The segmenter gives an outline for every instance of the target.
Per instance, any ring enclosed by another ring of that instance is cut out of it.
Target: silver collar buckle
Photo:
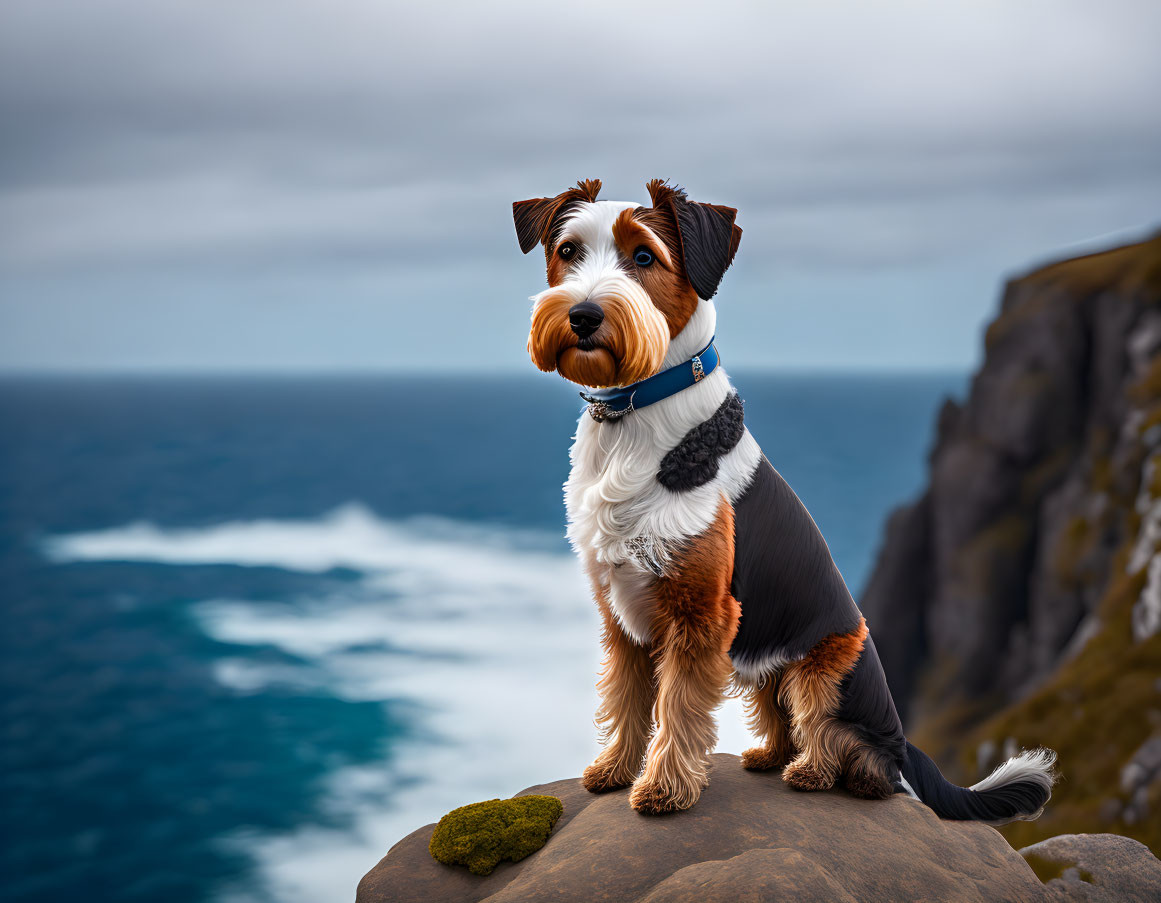
[[[600,423],[619,420],[634,410],[632,395],[628,406],[622,410],[615,410],[611,408],[603,401],[591,395],[582,392],[580,397],[588,403],[588,412],[595,422]]]

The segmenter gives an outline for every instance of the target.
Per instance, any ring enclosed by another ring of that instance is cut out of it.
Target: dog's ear
[[[737,209],[725,206],[689,201],[682,189],[672,187],[663,180],[652,180],[647,186],[655,208],[667,205],[671,208],[676,222],[687,278],[699,297],[707,300],[714,295],[740,244],[742,229],[735,224]]]
[[[562,214],[580,201],[596,202],[601,186],[600,180],[590,179],[578,181],[577,186],[551,198],[536,198],[513,203],[513,215],[517,236],[522,252],[528,254],[538,243],[545,243],[550,237],[553,226]]]
[[[557,198],[535,198],[513,203],[513,215],[517,236],[521,251],[526,254],[547,237],[551,222],[557,209]]]

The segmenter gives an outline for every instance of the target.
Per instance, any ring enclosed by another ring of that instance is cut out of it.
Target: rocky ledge
[[[1135,837],[1161,855],[1161,241],[1160,233],[1147,241],[1048,265],[1009,282],[984,340],[984,360],[963,403],[946,402],[935,426],[928,485],[916,501],[891,515],[877,565],[860,601],[910,739],[935,759],[950,779],[972,784],[1021,747],[1045,746],[1056,750],[1063,779],[1042,819],[1003,830],[1014,847],[1066,833],[1108,831]]]
[[[546,846],[518,863],[503,862],[487,878],[435,862],[427,849],[435,825],[423,827],[402,839],[360,883],[356,903],[387,903],[397,901],[577,901],[739,903],[743,901],[900,901],[1087,901],[1151,901],[1161,899],[1161,863],[1140,843],[1113,835],[1076,835],[1054,838],[1017,853],[996,830],[982,824],[941,821],[924,805],[900,795],[886,801],[861,801],[841,791],[802,795],[787,788],[776,774],[746,772],[735,755],[714,755],[711,783],[694,809],[661,818],[640,816],[628,806],[627,790],[599,796],[585,792],[576,778],[533,787],[518,795],[542,794],[560,797],[565,808]]]

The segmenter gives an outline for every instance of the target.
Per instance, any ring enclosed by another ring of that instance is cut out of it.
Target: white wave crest
[[[431,580],[463,586],[463,576],[527,586],[529,581],[507,561],[497,559],[496,552],[508,553],[537,536],[528,532],[470,525],[434,518],[394,521],[383,520],[359,503],[348,503],[316,519],[258,519],[191,528],[165,528],[142,522],[114,528],[49,537],[44,544],[45,553],[53,561],[136,561],[179,565],[220,564],[275,567],[309,573],[321,573],[340,567],[367,573],[405,571],[418,587]],[[526,548],[527,559],[539,561],[559,560],[559,555]]]
[[[349,818],[352,830],[330,830],[312,824],[284,834],[238,834],[227,841],[252,856],[264,891],[256,893],[252,885],[224,889],[229,900],[327,901],[349,899],[358,878],[401,836],[462,804],[513,793],[529,785],[578,774],[598,751],[593,723],[599,624],[580,566],[562,544],[517,531],[434,520],[388,521],[353,503],[317,519],[239,521],[197,528],[163,528],[145,523],[49,538],[44,549],[53,561],[133,561],[182,565],[226,564],[275,567],[319,575],[340,566],[362,573],[361,580],[328,585],[315,597],[261,601],[220,598],[195,603],[190,611],[206,634],[236,650],[213,663],[214,678],[239,693],[260,693],[272,686],[352,700],[404,704],[420,718],[411,738],[384,763],[340,768],[327,778],[327,807]],[[738,702],[732,699],[721,714],[721,748],[737,752],[746,741]],[[294,658],[276,663],[249,657],[247,649],[272,645]]]

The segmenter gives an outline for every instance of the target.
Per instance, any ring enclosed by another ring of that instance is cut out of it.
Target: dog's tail
[[[1054,768],[1056,754],[1052,750],[1041,748],[1023,752],[1002,764],[986,778],[969,788],[960,787],[948,782],[931,758],[907,741],[902,772],[904,788],[944,819],[982,821],[994,824],[1001,824],[1015,820],[1033,820],[1039,816],[1051,795],[1051,789],[1056,779]]]

